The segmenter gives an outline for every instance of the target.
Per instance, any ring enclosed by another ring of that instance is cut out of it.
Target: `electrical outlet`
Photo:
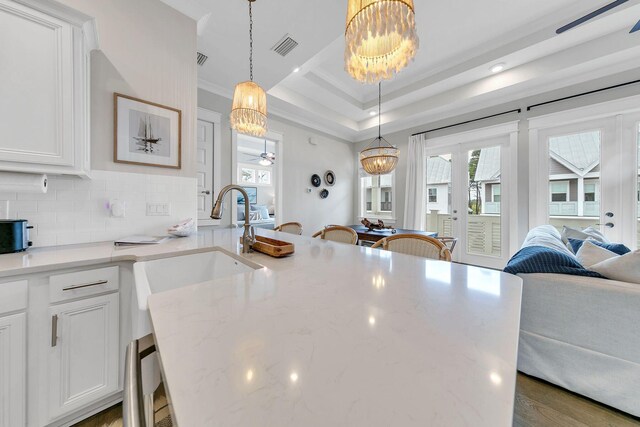
[[[146,216],[170,216],[170,203],[147,203],[146,208]]]

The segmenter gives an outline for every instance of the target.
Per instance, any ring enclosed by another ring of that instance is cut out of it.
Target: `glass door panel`
[[[426,182],[427,190],[426,226],[428,231],[436,231],[440,237],[450,237],[454,236],[452,220],[452,153],[446,153],[439,155],[433,155],[427,156],[427,178]]]
[[[600,227],[600,182],[601,148],[602,132],[598,129],[550,136],[548,140],[549,184],[549,197],[548,222],[559,230],[565,225],[573,228]]]
[[[466,151],[467,184],[466,205],[467,210],[466,221],[466,248],[467,254],[494,257],[502,257],[502,225],[501,214],[502,210],[501,197],[501,146],[495,146]]]

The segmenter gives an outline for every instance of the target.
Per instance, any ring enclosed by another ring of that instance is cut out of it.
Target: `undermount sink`
[[[262,267],[248,261],[239,259],[223,250],[214,248],[210,251],[133,263],[133,269],[135,286],[132,305],[133,313],[134,338],[139,338],[151,332],[148,310],[148,297],[152,294],[159,293],[195,284],[240,274],[252,272]]]

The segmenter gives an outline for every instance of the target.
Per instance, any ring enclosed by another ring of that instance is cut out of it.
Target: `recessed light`
[[[377,112],[375,111],[370,111],[369,114],[371,116],[376,116],[377,114]]]
[[[294,73],[298,73],[300,70],[300,68],[298,67],[294,68],[293,71]]]
[[[490,68],[490,71],[493,73],[498,73],[504,70],[505,68],[505,64],[503,63],[499,63],[494,65]]]

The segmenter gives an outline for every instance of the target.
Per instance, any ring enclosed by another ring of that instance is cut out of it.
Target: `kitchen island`
[[[149,309],[166,388],[172,404],[172,413],[178,426],[424,426],[508,426],[512,424],[522,284],[519,278],[501,272],[292,235],[260,230],[258,234],[295,243],[297,252],[289,258],[275,259],[256,253],[247,255],[248,259],[267,268],[149,296]],[[197,246],[217,246],[239,254],[238,240],[241,231],[220,230],[201,237]],[[159,256],[157,248],[136,249],[137,256]]]

